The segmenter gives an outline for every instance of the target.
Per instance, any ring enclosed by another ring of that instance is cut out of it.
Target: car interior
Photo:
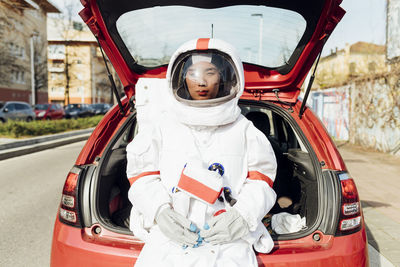
[[[283,115],[286,111],[274,105],[266,103],[262,104],[254,102],[253,106],[247,102],[240,104],[243,115],[253,123],[270,141],[276,156],[278,167],[273,188],[277,194],[277,202],[264,219],[270,218],[274,214],[285,212],[299,215],[306,218],[306,226],[310,227],[317,219],[318,204],[318,186],[316,174],[311,157],[304,144],[306,138],[300,138],[300,131],[296,132],[296,126],[293,119],[290,123],[288,117]],[[131,205],[127,197],[130,186],[126,174],[126,147],[138,132],[138,127],[134,112],[111,141],[104,153],[99,165],[98,189],[96,194],[98,216],[107,227],[129,232],[129,220]],[[265,220],[264,224],[273,236],[278,236],[269,227],[270,220]]]

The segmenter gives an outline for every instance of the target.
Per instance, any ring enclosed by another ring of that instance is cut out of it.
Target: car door
[[[15,104],[16,110],[16,119],[21,120],[25,120],[29,115],[29,107],[23,104],[17,103]]]
[[[55,104],[51,104],[53,105],[50,105],[49,114],[48,116],[52,119],[59,118],[60,114],[59,116],[59,110],[58,112],[57,108]]]
[[[5,107],[5,108],[7,111],[6,113],[5,111],[5,116],[7,120],[9,119],[14,120],[18,118],[17,115],[16,107],[15,105],[17,104],[12,103],[8,103]]]

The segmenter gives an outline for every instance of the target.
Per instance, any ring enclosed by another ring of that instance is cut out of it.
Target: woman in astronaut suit
[[[130,183],[129,198],[133,205],[131,215],[131,229],[136,236],[146,242],[140,254],[135,266],[258,266],[254,250],[267,254],[273,247],[273,241],[261,221],[275,203],[276,195],[272,188],[276,170],[276,160],[271,146],[266,137],[243,116],[238,105],[238,101],[244,89],[244,73],[242,64],[234,48],[225,42],[217,39],[199,39],[187,42],[178,49],[171,58],[167,73],[170,109],[165,116],[151,127],[141,130],[127,148],[127,173]]]

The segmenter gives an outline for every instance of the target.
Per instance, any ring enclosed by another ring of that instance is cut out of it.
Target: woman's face
[[[185,80],[190,94],[193,100],[204,100],[211,99],[215,98],[219,90],[220,76],[219,72],[215,65],[208,62],[202,61],[196,63],[189,67],[187,71]]]

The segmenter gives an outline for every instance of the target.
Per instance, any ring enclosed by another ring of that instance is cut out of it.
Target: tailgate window
[[[275,68],[286,65],[288,60],[296,48],[306,29],[306,21],[300,14],[290,10],[263,6],[239,5],[213,9],[205,9],[182,6],[153,7],[128,12],[120,16],[117,22],[117,30],[129,51],[138,64],[147,67],[153,67],[168,64],[171,55],[181,44],[191,39],[204,38],[214,38],[221,39],[230,43],[237,49],[243,62]]]

